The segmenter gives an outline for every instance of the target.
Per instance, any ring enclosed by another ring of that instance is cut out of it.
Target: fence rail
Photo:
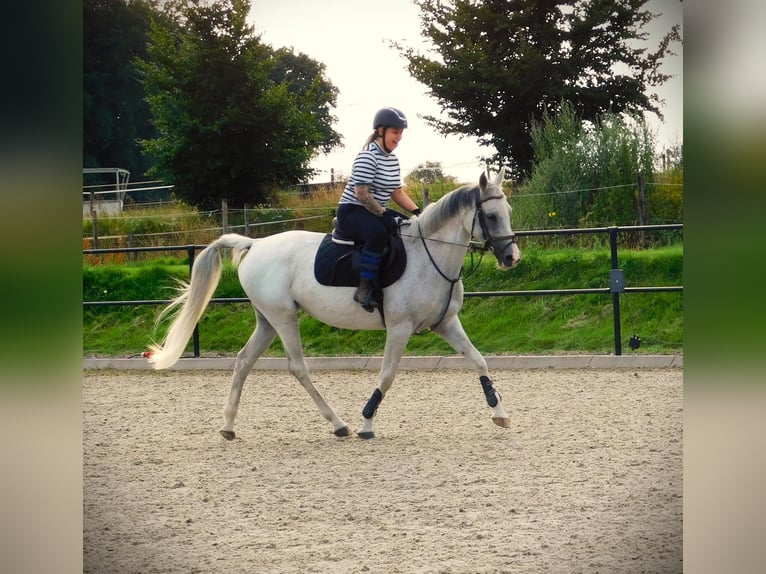
[[[665,225],[617,226],[594,228],[578,228],[554,230],[533,230],[516,232],[517,237],[549,235],[608,234],[611,257],[611,267],[608,274],[609,286],[602,288],[502,291],[481,291],[465,292],[463,297],[555,296],[564,296],[594,294],[612,295],[614,340],[614,355],[622,355],[620,299],[620,294],[662,292],[683,292],[683,286],[656,286],[626,287],[623,271],[619,268],[618,253],[618,237],[620,233],[642,233],[646,231],[667,231],[683,229],[683,224],[663,224]],[[189,270],[193,267],[195,255],[198,250],[204,249],[207,245],[188,245],[184,246],[161,246],[126,248],[83,249],[83,254],[96,254],[165,251],[186,251],[189,259]],[[107,301],[83,301],[83,307],[158,305],[170,304],[169,299],[157,300]],[[239,303],[249,303],[249,298],[214,298],[209,302],[214,304]],[[193,335],[193,347],[194,357],[200,357],[199,326],[196,326]]]

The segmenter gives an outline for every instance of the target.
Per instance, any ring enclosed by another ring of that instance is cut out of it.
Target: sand
[[[224,371],[85,371],[83,377],[83,505],[84,569],[86,573],[437,573],[666,573],[682,571],[682,369],[567,370],[537,369],[491,373],[513,422],[510,430],[494,426],[476,375],[470,371],[401,371],[377,413],[374,439],[336,438],[308,395],[286,371],[253,371],[246,384],[236,426],[237,438],[229,443],[218,434],[231,373]],[[361,410],[376,385],[376,375],[368,371],[316,371],[313,375],[318,389],[353,429],[361,427]]]

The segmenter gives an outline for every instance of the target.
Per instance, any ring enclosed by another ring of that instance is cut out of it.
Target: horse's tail
[[[148,360],[154,369],[164,369],[173,366],[181,356],[192,333],[213,295],[221,277],[222,263],[220,252],[222,248],[232,248],[232,260],[236,267],[255,241],[250,238],[236,234],[225,234],[202,250],[194,262],[189,283],[181,283],[178,296],[158,315],[157,323],[172,310],[175,310],[172,322],[161,344],[153,344],[149,346],[150,354]]]

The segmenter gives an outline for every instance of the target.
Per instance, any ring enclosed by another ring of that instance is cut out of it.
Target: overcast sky
[[[475,139],[441,135],[419,118],[423,115],[440,115],[439,106],[426,93],[426,87],[412,78],[406,70],[406,61],[389,44],[390,40],[419,49],[428,48],[419,34],[419,11],[411,0],[321,0],[253,0],[250,21],[264,42],[275,48],[288,47],[326,65],[326,76],[340,91],[334,114],[338,119],[335,129],[342,135],[345,146],[328,155],[319,157],[313,164],[320,172],[314,181],[329,181],[331,168],[348,175],[355,156],[371,129],[372,117],[378,108],[392,106],[402,109],[408,117],[409,127],[397,150],[404,176],[419,164],[429,161],[440,161],[445,172],[463,182],[475,182],[483,169],[479,157],[492,151],[478,145]],[[652,115],[647,116],[656,132],[660,150],[683,142],[682,108],[682,48],[677,46],[678,56],[667,61],[662,70],[677,76],[656,92],[666,101],[663,111],[666,121],[662,124]],[[682,23],[682,3],[678,0],[650,0],[648,8],[664,15],[653,23],[649,31],[655,38],[649,46],[653,50],[661,37],[676,23]]]

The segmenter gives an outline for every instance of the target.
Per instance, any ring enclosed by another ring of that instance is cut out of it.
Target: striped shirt
[[[384,208],[394,191],[402,186],[399,159],[392,153],[385,153],[376,142],[371,142],[357,156],[353,164],[351,175],[340,199],[339,204],[348,203],[358,205],[362,205],[355,195],[355,185],[365,185],[369,186],[371,194]]]

